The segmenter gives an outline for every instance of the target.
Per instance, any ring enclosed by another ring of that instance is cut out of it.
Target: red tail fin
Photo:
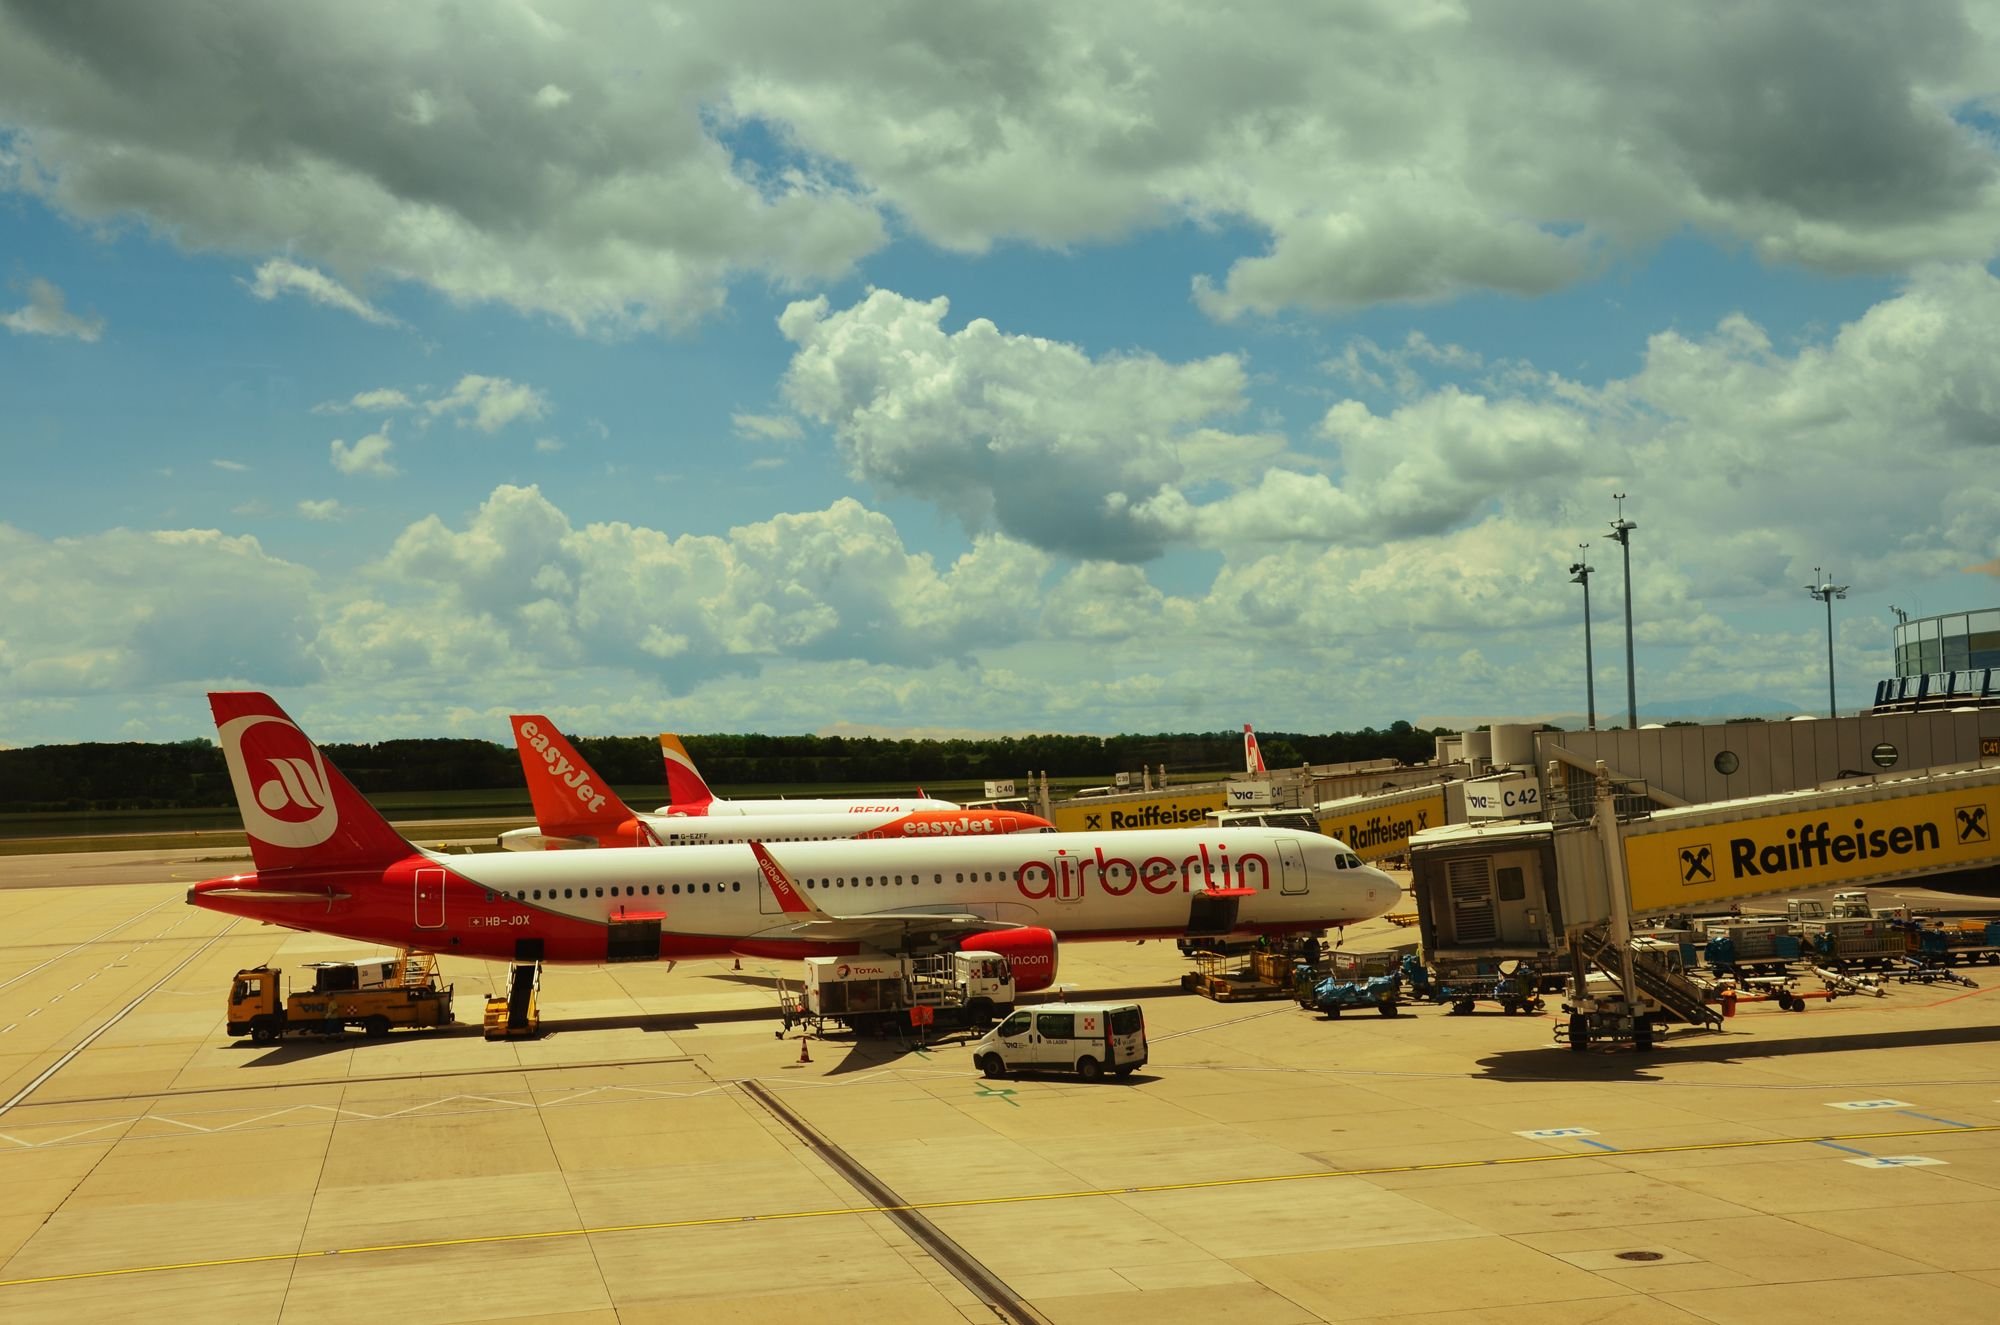
[[[594,771],[547,717],[539,715],[514,715],[511,720],[538,827],[548,837],[590,836],[604,839],[634,817],[619,797]]]
[[[669,803],[679,812],[701,812],[697,807],[705,807],[715,799],[712,791],[700,775],[680,738],[674,734],[662,733],[659,738],[665,766]]]
[[[298,867],[378,866],[410,855],[414,850],[338,771],[270,696],[255,692],[217,692],[208,697],[256,867],[261,871]]]
[[[1256,774],[1268,772],[1262,756],[1251,724],[1245,723],[1243,729],[1246,772]]]

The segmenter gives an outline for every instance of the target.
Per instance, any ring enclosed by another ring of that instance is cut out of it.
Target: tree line
[[[942,740],[828,736],[705,735],[683,737],[691,756],[717,791],[823,784],[893,788],[1025,777],[1044,770],[1052,778],[1108,779],[1115,772],[1165,765],[1173,775],[1234,772],[1242,768],[1241,732],[1100,736],[1051,735]],[[166,743],[88,743],[0,749],[0,814],[232,806],[234,799],[221,751],[208,739]],[[454,737],[321,745],[326,757],[365,793],[514,789],[524,784],[514,745]],[[1437,734],[1398,720],[1386,728],[1324,734],[1258,733],[1267,766],[1338,763],[1392,757],[1409,764],[1431,759]],[[664,786],[658,740],[649,737],[570,737],[604,779],[618,786]]]

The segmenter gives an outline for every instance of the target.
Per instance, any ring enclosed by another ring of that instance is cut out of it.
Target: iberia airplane
[[[921,792],[915,797],[756,799],[727,800],[716,797],[697,769],[679,736],[663,732],[659,737],[669,794],[669,803],[656,808],[655,815],[716,816],[778,814],[897,814],[929,810],[951,810],[959,808],[955,803],[924,796]]]
[[[546,716],[515,714],[511,720],[536,819],[536,826],[501,833],[500,844],[512,851],[596,847],[708,845],[756,841],[771,843],[849,838],[901,838],[984,835],[1052,831],[1053,825],[1039,816],[1013,811],[960,809],[896,811],[870,803],[858,803],[850,813],[721,814],[710,816],[643,814],[632,812]]]
[[[779,957],[973,948],[1008,955],[1024,992],[1053,983],[1060,941],[1313,931],[1381,915],[1400,898],[1398,884],[1331,837],[1275,829],[1202,829],[801,842],[773,851],[750,845],[437,856],[418,849],[397,834],[270,697],[233,691],[209,697],[249,841],[255,869],[194,885],[186,900],[205,909],[365,942],[486,958],[588,963],[745,955]]]

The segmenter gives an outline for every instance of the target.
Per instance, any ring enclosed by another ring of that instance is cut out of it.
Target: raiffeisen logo
[[[1163,808],[1155,803],[1136,809],[1111,809],[1109,813],[1109,827],[1113,830],[1125,830],[1152,827],[1168,827],[1200,823],[1209,812],[1202,806],[1190,806]]]
[[[607,797],[598,791],[590,781],[588,772],[571,765],[565,756],[556,748],[535,722],[522,722],[521,735],[528,739],[530,747],[545,760],[547,773],[572,791],[579,803],[592,812],[602,811],[607,802]]]
[[[233,782],[249,795],[238,796],[247,834],[272,845],[300,850],[326,842],[338,828],[338,815],[320,752],[293,723],[275,715],[253,714],[230,720],[219,728],[218,735]]]
[[[1852,833],[1834,833],[1828,820],[1805,825],[1802,829],[1786,829],[1784,843],[1761,844],[1748,836],[1730,839],[1731,868],[1737,878],[1756,877],[1828,866],[1828,862],[1846,863],[1939,850],[1941,840],[1938,825],[1928,822],[1870,830],[1863,819],[1855,818]]]
[[[1155,855],[1141,860],[1107,856],[1101,846],[1090,856],[1072,856],[1063,851],[1051,859],[1026,861],[1014,873],[1021,895],[1032,900],[1077,901],[1093,889],[1111,897],[1124,897],[1140,889],[1152,894],[1191,893],[1209,888],[1240,887],[1268,890],[1272,881],[1270,861],[1259,852],[1230,856],[1226,845],[1203,842],[1195,851],[1177,860]]]

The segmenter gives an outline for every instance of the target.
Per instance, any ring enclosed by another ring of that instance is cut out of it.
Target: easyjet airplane
[[[268,695],[232,691],[209,697],[252,852],[253,871],[199,883],[187,893],[190,904],[279,925],[384,945],[491,958],[586,963],[743,955],[779,957],[972,948],[1008,955],[1024,992],[1053,983],[1060,941],[1293,932],[1341,926],[1381,914],[1400,898],[1398,884],[1333,838],[1275,829],[1204,829],[803,842],[772,852],[755,844],[435,857],[401,838]]]
[[[1016,811],[959,809],[895,811],[871,802],[857,803],[849,813],[720,814],[708,816],[633,813],[546,716],[515,714],[511,720],[536,819],[536,826],[501,833],[500,845],[513,850],[612,847],[774,843],[851,838],[902,838],[984,835],[1052,831],[1053,825],[1039,816]]]
[[[659,736],[669,793],[669,803],[656,808],[655,815],[711,816],[781,814],[905,813],[928,810],[951,810],[960,808],[953,802],[926,797],[920,793],[915,797],[755,799],[727,800],[716,797],[697,769],[679,736],[663,733]]]

